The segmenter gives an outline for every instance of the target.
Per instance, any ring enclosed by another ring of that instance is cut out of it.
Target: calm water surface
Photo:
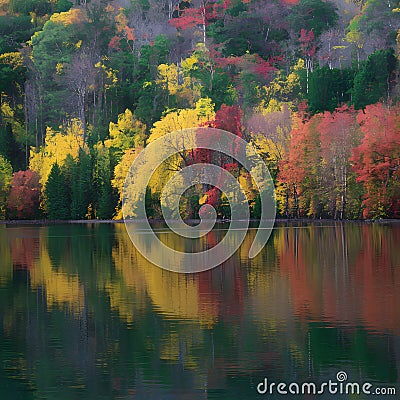
[[[380,398],[400,398],[400,224],[321,223],[314,224],[277,225],[267,246],[254,260],[246,257],[256,231],[250,230],[241,249],[225,264],[213,270],[194,275],[180,275],[162,270],[148,263],[133,248],[123,224],[81,224],[38,226],[0,226],[0,399],[204,399],[315,398],[311,396],[258,396],[256,386],[265,377],[274,382],[322,382],[335,378],[338,371],[345,371],[352,382],[370,382],[377,386],[395,386],[399,395]],[[206,238],[211,246],[223,236],[224,231],[216,229]],[[371,398],[375,396],[325,396],[317,398]],[[165,232],[159,234],[166,241],[172,241]]]

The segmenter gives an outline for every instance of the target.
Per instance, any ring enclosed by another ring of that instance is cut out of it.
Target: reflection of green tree
[[[313,362],[314,372],[319,372],[328,366],[333,365],[341,366],[345,371],[348,364],[350,369],[354,369],[354,376],[349,376],[349,380],[359,378],[358,372],[353,366],[357,366],[365,371],[364,374],[375,381],[382,382],[396,382],[397,378],[397,371],[396,362],[389,346],[390,339],[389,337],[385,340],[381,337],[370,335],[364,328],[352,329],[352,330],[341,327],[337,328],[326,324],[312,323],[310,326],[310,349]]]

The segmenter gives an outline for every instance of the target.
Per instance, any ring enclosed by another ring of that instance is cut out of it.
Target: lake
[[[347,373],[347,382],[369,382],[375,387],[395,387],[399,397],[400,363],[400,223],[339,223],[322,221],[311,223],[277,223],[267,245],[255,259],[248,259],[247,253],[257,230],[250,229],[242,246],[231,259],[215,269],[192,275],[177,274],[163,270],[147,262],[135,249],[129,239],[124,224],[98,223],[39,225],[0,225],[0,399],[210,399],[309,398],[318,396],[259,394],[257,388],[266,377],[269,382],[315,382],[319,384],[336,379],[339,371]],[[206,238],[212,245],[224,235],[224,229],[213,229]],[[350,395],[333,395],[325,393],[317,398],[356,398]],[[168,241],[168,232],[161,232],[159,236]],[[357,399],[376,397],[360,395]]]

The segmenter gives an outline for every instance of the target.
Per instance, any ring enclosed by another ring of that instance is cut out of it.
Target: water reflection
[[[132,246],[123,224],[81,224],[21,227],[0,225],[1,266],[0,271],[0,357],[3,362],[0,372],[0,398],[89,398],[224,398],[243,399],[256,397],[255,385],[265,376],[285,381],[305,378],[319,380],[330,379],[342,368],[354,379],[393,384],[399,380],[400,350],[400,224],[278,224],[266,248],[252,261],[246,257],[256,232],[250,229],[240,250],[221,267],[195,275],[182,275],[163,270],[148,263]],[[213,230],[206,239],[211,246],[223,237],[224,230]],[[166,242],[173,240],[164,231],[159,237]]]

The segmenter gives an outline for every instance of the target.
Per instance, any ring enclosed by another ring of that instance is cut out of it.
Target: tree
[[[63,166],[68,155],[75,159],[77,159],[81,148],[85,147],[83,139],[83,131],[79,122],[73,121],[71,125],[63,132],[58,132],[49,128],[48,127],[44,146],[42,146],[38,149],[31,149],[30,160],[29,165],[31,169],[40,174],[40,181],[43,187],[45,186],[47,180],[53,164],[57,163],[59,167]]]
[[[353,149],[352,157],[351,159],[354,164],[353,168],[357,175],[357,180],[363,184],[365,190],[364,207],[364,218],[382,218],[387,217],[399,211],[398,207],[400,196],[400,113],[399,106],[389,109],[379,102],[378,104],[366,106],[365,111],[359,113],[358,122],[364,135],[359,146]]]
[[[40,198],[41,192],[40,178],[39,174],[31,170],[27,170],[25,171],[19,171],[14,174],[12,179],[7,209],[8,214],[11,219],[33,219],[38,217],[39,213]]]
[[[394,86],[396,79],[396,75],[395,71],[398,63],[398,61],[394,54],[394,49],[388,50],[380,50],[370,55],[365,64],[357,74],[354,79],[353,98],[353,103],[356,109],[364,108],[367,105],[376,103],[380,101],[385,100],[389,103],[391,96],[391,92]]]
[[[94,203],[94,214],[96,218],[103,219],[109,219],[112,217],[115,210],[114,198],[111,183],[112,175],[112,171],[110,154],[110,150],[102,144],[100,143],[94,147],[95,154],[94,155],[93,178],[93,187],[94,191],[97,195]]]
[[[6,210],[7,200],[9,190],[12,178],[12,167],[9,161],[0,155],[0,219],[4,219]]]
[[[352,149],[359,144],[361,133],[358,125],[356,122],[356,114],[354,109],[344,106],[337,109],[332,113],[324,112],[319,128],[321,135],[321,150],[323,161],[322,175],[323,173],[327,186],[322,190],[326,190],[326,196],[328,200],[327,206],[329,215],[335,219],[342,219],[348,216],[347,209],[348,203],[353,203],[353,217],[358,218],[357,211],[361,208],[360,199],[355,199],[349,196],[351,189],[354,193],[358,189],[350,186],[348,182],[354,182],[353,171],[351,170],[350,159]],[[354,206],[354,201],[358,201],[358,205]]]
[[[315,40],[315,36],[312,30],[308,31],[304,29],[301,29],[299,41],[301,50],[302,50],[302,54],[304,58],[306,73],[306,93],[309,94],[309,74],[313,72],[314,68],[314,61],[316,50],[316,46],[314,40]]]
[[[128,174],[130,168],[132,164],[136,158],[138,154],[142,149],[137,147],[135,148],[126,150],[119,163],[115,166],[114,173],[114,177],[111,183],[113,188],[118,191],[119,199],[116,209],[116,219],[122,219],[122,197],[125,180]]]
[[[352,69],[330,69],[326,67],[315,69],[310,75],[309,80],[309,91],[306,97],[310,112],[313,113],[328,111],[332,112],[343,104],[351,101],[351,97],[350,96],[353,85],[354,73]]]
[[[91,184],[92,170],[91,160],[89,155],[84,149],[79,149],[79,155],[77,161],[73,160],[73,164],[71,174],[71,219],[83,219],[88,216],[88,210],[92,195],[93,196]]]
[[[105,146],[110,149],[114,165],[116,165],[121,159],[126,150],[144,146],[146,135],[146,125],[136,119],[130,110],[126,109],[124,113],[118,115],[118,123],[110,122],[109,127],[109,134],[110,138],[104,141]]]
[[[337,9],[333,3],[329,1],[317,0],[301,0],[298,4],[293,6],[290,14],[288,18],[293,32],[298,32],[302,29],[309,31],[313,31],[314,35],[318,38],[322,32],[331,28],[335,25],[338,19]]]
[[[22,166],[23,162],[22,157],[23,159],[23,154],[21,151],[21,149],[14,136],[11,123],[7,122],[4,127],[0,125],[0,141],[1,145],[0,154],[2,155],[10,161],[12,165],[14,170],[16,170]]]
[[[57,162],[52,167],[47,181],[45,185],[45,209],[46,209],[48,218],[52,220],[65,220],[70,218],[70,195],[67,180],[65,174],[61,169]]]
[[[323,214],[326,199],[321,190],[323,177],[321,171],[321,152],[320,133],[318,128],[321,121],[321,115],[315,115],[310,120],[303,122],[297,121],[291,133],[289,151],[285,158],[280,165],[280,171],[278,175],[279,182],[284,185],[285,197],[285,201],[281,203],[283,208],[282,211],[286,216],[307,216],[315,218],[320,218]]]

